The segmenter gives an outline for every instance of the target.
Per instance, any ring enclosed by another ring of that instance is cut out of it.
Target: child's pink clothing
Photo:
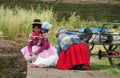
[[[29,36],[29,41],[31,41],[36,38],[38,38],[40,40],[43,38],[41,34],[37,34],[33,32],[31,32]]]
[[[28,49],[29,52],[32,52],[32,46],[40,46],[41,44],[42,37],[41,34],[37,34],[33,32],[31,32],[29,36]]]
[[[55,54],[56,54],[56,49],[51,45],[50,44],[50,48],[45,50],[41,47],[37,46],[33,46],[32,49],[33,53],[34,52],[37,50],[42,49],[42,52],[37,55],[40,56],[42,58],[46,58]],[[30,54],[28,50],[28,46],[27,46],[23,48],[22,47],[21,51],[25,58],[28,60],[29,57],[29,53]]]
[[[47,38],[43,38],[38,35],[37,35],[33,33],[31,34],[30,35],[30,40],[27,46],[21,49],[21,51],[24,56],[28,62],[31,60],[35,59],[33,62],[34,65],[38,65],[39,67],[39,65],[50,66],[55,66],[57,58],[57,52],[56,48],[51,45],[50,44]],[[35,55],[34,53],[32,56],[30,56],[30,52],[35,53],[33,52],[36,52],[37,50],[39,54]],[[38,46],[39,41],[40,43]]]

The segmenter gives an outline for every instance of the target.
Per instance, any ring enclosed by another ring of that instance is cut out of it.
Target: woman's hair
[[[37,27],[41,29],[41,24],[34,24],[32,27],[32,28]]]

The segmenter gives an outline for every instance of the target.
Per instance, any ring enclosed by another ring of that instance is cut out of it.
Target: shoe
[[[82,65],[82,70],[85,70],[89,68],[85,65]]]

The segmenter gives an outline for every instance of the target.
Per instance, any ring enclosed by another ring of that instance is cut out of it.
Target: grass
[[[77,28],[78,30],[82,27],[87,27],[85,26],[91,27],[98,26],[102,24],[102,22],[98,21],[93,20],[95,19],[87,20],[86,21],[81,19],[79,15],[76,15],[76,13],[71,13],[70,17],[68,17],[68,20],[65,20],[65,18],[62,18],[61,21],[58,21],[57,15],[54,11],[53,13],[53,9],[47,8],[49,9],[41,9],[40,6],[36,9],[30,8],[32,9],[28,10],[15,6],[16,7],[12,9],[8,8],[5,9],[3,6],[0,6],[0,32],[4,34],[2,35],[6,37],[3,39],[16,40],[17,36],[18,35],[22,33],[22,34],[26,34],[28,35],[32,30],[31,31],[32,26],[31,28],[32,23],[35,18],[40,18],[42,22],[45,21],[46,21],[50,22],[53,26],[53,27],[50,31],[51,35],[50,33],[50,39],[49,39],[52,43],[52,44],[56,45],[57,42],[55,36],[56,33],[58,28],[63,27],[69,29],[73,29]]]
[[[93,18],[98,21],[115,21],[120,22],[120,10],[117,8],[120,8],[120,7],[119,3],[118,5],[102,4],[76,4],[66,3],[54,2],[50,3],[42,2],[38,0],[34,1],[35,0],[1,0],[0,3],[0,5],[3,5],[7,7],[14,8],[15,6],[16,5],[23,8],[27,9],[31,9],[32,6],[35,10],[38,6],[39,4],[43,10],[44,9],[45,9],[49,7],[49,8],[53,8],[53,11],[57,13],[58,16],[57,17],[61,19],[61,18],[65,17],[67,19],[69,16],[70,18],[71,13],[75,12],[76,14],[80,16],[81,19],[85,20]]]
[[[109,73],[118,74],[119,76],[120,72],[120,68],[118,67],[114,67],[110,65],[107,58],[104,58],[100,60],[98,57],[95,57],[91,56],[91,70],[95,71],[93,70],[101,71]]]

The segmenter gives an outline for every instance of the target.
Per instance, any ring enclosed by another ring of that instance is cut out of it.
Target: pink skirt
[[[50,48],[46,50],[44,50],[36,56],[40,56],[42,58],[46,58],[56,54],[57,52],[56,48],[51,45],[50,44]],[[27,59],[29,57],[29,53],[27,45],[26,47],[22,48],[21,51],[25,58]],[[35,46],[32,47],[32,52],[34,52],[40,48],[41,47]]]

